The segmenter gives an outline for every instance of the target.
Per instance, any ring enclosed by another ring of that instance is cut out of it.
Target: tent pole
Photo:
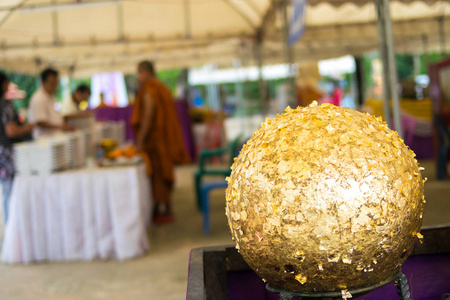
[[[53,11],[52,14],[52,23],[53,41],[53,45],[58,45],[59,41],[59,28],[58,19],[58,15],[56,11]],[[55,1],[52,2],[55,3]]]
[[[184,0],[184,13],[185,37],[186,39],[190,39],[191,37],[191,23],[190,4],[190,0]]]
[[[122,2],[121,2],[117,4],[117,17],[118,35],[118,41],[123,41],[125,36],[124,35],[124,19],[123,6]]]
[[[288,65],[288,81],[290,88],[289,97],[288,102],[291,107],[295,107],[296,105],[295,97],[294,97],[296,90],[294,77],[293,66],[293,53],[292,48],[289,44],[289,26],[287,10],[288,3],[285,1],[280,8],[281,15],[283,24],[283,42],[285,53],[285,60]]]
[[[236,94],[238,111],[240,113],[242,113],[243,103],[243,89],[241,71],[242,66],[241,57],[239,57],[239,59],[235,61],[234,61],[233,65],[235,69],[236,74],[237,74],[236,78],[235,87],[236,92],[234,93]]]
[[[386,39],[387,57],[387,65],[389,69],[390,77],[390,90],[393,103],[393,116],[395,128],[401,138],[403,138],[403,133],[401,121],[400,110],[400,102],[398,90],[398,79],[396,63],[395,54],[393,33],[392,30],[392,24],[390,14],[389,0],[382,0],[384,4],[384,15]]]
[[[258,76],[259,90],[260,104],[263,114],[267,114],[268,112],[268,105],[266,97],[266,93],[265,84],[263,76],[263,60],[262,41],[261,39],[257,39],[256,46],[255,51],[256,49],[256,56],[257,60],[259,77]]]
[[[445,21],[444,16],[440,16],[438,20],[439,26],[439,33],[441,48],[441,54],[445,54],[446,52],[446,48],[445,31]]]
[[[383,5],[382,0],[374,0],[375,8],[377,15],[378,34],[379,38],[379,49],[383,67],[383,109],[384,119],[387,123],[390,128],[391,126],[391,114],[389,102],[390,100],[390,92],[389,71],[387,65],[388,64],[387,59],[386,39],[385,30],[385,17],[384,12],[382,8]]]
[[[354,59],[356,68],[355,73],[357,88],[357,105],[361,107],[364,103],[364,89],[363,64],[363,60],[362,56],[355,56]]]
[[[423,62],[425,66],[425,69],[428,69],[428,36],[425,34],[422,35],[423,49],[424,57]]]

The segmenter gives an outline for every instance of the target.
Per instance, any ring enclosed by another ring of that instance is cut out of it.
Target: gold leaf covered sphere
[[[416,239],[421,237],[420,232],[424,203],[422,178],[415,155],[403,142],[396,132],[389,129],[381,119],[349,109],[326,104],[319,106],[315,103],[307,108],[287,109],[285,113],[271,120],[267,119],[244,146],[233,166],[226,195],[226,210],[231,233],[242,256],[257,274],[273,286],[288,290],[304,292],[320,292],[359,288],[381,282],[394,274],[412,251]]]

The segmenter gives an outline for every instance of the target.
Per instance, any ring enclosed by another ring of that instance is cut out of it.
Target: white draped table
[[[25,263],[45,261],[90,260],[97,259],[126,259],[144,254],[149,246],[146,229],[149,224],[150,213],[152,204],[150,198],[150,186],[143,166],[84,169],[53,174],[46,176],[16,176],[11,198],[9,218],[5,231],[1,260],[6,263]]]

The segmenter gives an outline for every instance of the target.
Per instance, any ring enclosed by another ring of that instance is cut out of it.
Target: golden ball
[[[287,109],[285,113],[271,120],[267,119],[243,148],[233,166],[226,195],[226,211],[232,235],[242,256],[258,275],[276,287],[298,292],[335,291],[358,288],[378,283],[393,276],[413,249],[415,239],[421,238],[420,232],[424,204],[422,176],[414,153],[405,145],[400,137],[378,118],[349,109],[326,104],[319,106],[315,103],[306,108]]]

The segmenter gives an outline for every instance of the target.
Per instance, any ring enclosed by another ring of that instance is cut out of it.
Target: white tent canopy
[[[278,7],[285,1],[280,0],[67,0],[2,0],[0,4],[0,66],[21,72],[36,73],[45,66],[52,65],[66,72],[72,68],[77,76],[85,76],[99,71],[117,70],[134,73],[135,65],[141,59],[156,60],[158,68],[188,67],[211,63],[231,67],[232,61],[239,60],[248,65],[255,64],[253,52],[256,37],[263,36],[263,56],[266,64],[283,62],[283,45],[281,35],[281,22],[277,14]],[[335,0],[309,0],[306,18],[307,29],[302,40],[294,46],[295,61],[329,58],[349,54],[358,55],[378,47],[378,39],[376,25],[376,15],[372,1],[356,0],[351,1]],[[445,45],[449,50],[450,30],[444,31],[445,23],[450,21],[450,1],[404,1],[390,1],[397,50],[401,52],[422,52],[426,50],[441,50]],[[445,40],[447,45],[441,43]]]

